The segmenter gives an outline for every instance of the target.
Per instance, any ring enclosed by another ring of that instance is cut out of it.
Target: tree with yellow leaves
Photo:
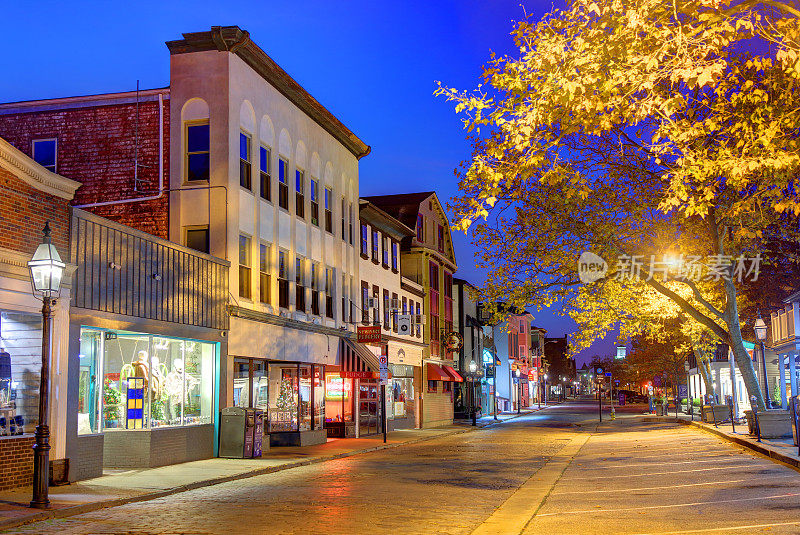
[[[583,251],[592,251],[613,265],[614,259],[639,257],[652,262],[636,270],[635,279],[679,308],[680,312],[731,347],[750,396],[765,407],[752,364],[743,345],[737,299],[736,260],[757,256],[762,229],[800,213],[800,138],[797,134],[797,111],[800,107],[800,11],[790,3],[777,1],[675,0],[573,0],[565,10],[555,10],[540,21],[524,20],[512,32],[519,54],[494,59],[484,67],[484,85],[469,93],[441,86],[436,92],[455,102],[467,130],[475,134],[475,150],[459,181],[463,194],[452,203],[462,230],[473,228],[473,239],[481,250],[481,264],[491,269],[484,292],[487,299],[504,298],[517,306],[548,306],[556,301],[597,300],[588,309],[598,310],[603,305],[595,291],[578,291],[577,259]],[[711,276],[699,282],[685,275],[682,259],[697,256]],[[659,276],[652,260],[670,254],[679,259],[667,282]],[[794,220],[780,229],[794,234],[798,225]],[[607,279],[620,274],[620,265],[608,269]]]

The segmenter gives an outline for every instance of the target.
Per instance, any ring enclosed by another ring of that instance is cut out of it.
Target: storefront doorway
[[[382,431],[380,427],[379,396],[379,382],[374,379],[361,379],[359,386],[359,432],[361,436],[375,434]]]

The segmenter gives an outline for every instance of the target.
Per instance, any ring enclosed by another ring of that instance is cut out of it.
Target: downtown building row
[[[454,300],[456,262],[447,217],[434,192],[359,198],[359,162],[371,149],[301,87],[237,27],[216,27],[170,42],[170,86],[162,89],[0,104],[0,139],[8,190],[25,198],[3,201],[2,220],[9,228],[0,244],[6,251],[0,301],[0,348],[8,355],[9,373],[0,378],[6,435],[14,418],[24,433],[15,437],[0,436],[0,447],[22,451],[10,441],[33,441],[29,434],[36,422],[41,324],[23,265],[36,245],[45,218],[51,221],[56,245],[68,262],[66,284],[56,308],[51,369],[54,479],[77,480],[101,475],[103,468],[141,468],[217,456],[221,408],[239,406],[263,410],[265,445],[306,445],[324,442],[328,436],[351,437],[380,432],[379,355],[388,356],[390,375],[385,409],[390,429],[439,426],[451,423],[464,380],[463,370],[482,352],[473,350],[465,361]],[[130,378],[144,378],[141,412],[128,412]],[[359,344],[356,329],[363,324],[380,325],[379,344]],[[29,476],[23,467],[10,484],[24,484]],[[400,318],[411,317],[410,333],[400,332]]]

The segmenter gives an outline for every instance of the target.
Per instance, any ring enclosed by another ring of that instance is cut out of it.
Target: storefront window
[[[325,415],[325,387],[323,379],[324,375],[324,366],[315,365],[313,368],[314,412],[313,425],[314,429],[321,429],[324,427]]]
[[[299,381],[300,413],[299,430],[303,431],[311,429],[312,422],[311,407],[311,385],[312,381],[311,374],[311,365],[299,365]]]
[[[41,315],[3,311],[0,314],[0,333],[3,337],[0,341],[0,408],[4,409],[0,415],[0,434],[21,434],[34,431],[38,416],[38,406],[41,365]]]
[[[298,431],[298,409],[299,405],[298,392],[298,364],[285,364],[269,363],[269,383],[274,386],[269,394],[269,432]]]
[[[152,428],[156,427],[207,424],[212,422],[213,384],[215,344],[197,341],[131,333],[113,332],[84,328],[81,332],[81,345],[79,387],[79,408],[78,433],[91,433],[99,430]],[[100,395],[99,426],[93,407],[98,405],[95,399]]]
[[[352,409],[353,405],[353,379],[342,379],[338,373],[325,373],[325,422],[353,422],[353,416]]]
[[[389,418],[405,418],[414,416],[414,403],[415,397],[413,383],[413,367],[406,365],[390,365],[392,376],[387,394],[387,413]]]

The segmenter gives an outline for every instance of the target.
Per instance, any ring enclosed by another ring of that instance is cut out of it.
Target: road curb
[[[93,502],[44,511],[21,518],[0,521],[0,530],[5,531],[12,528],[41,521],[63,518],[127,504],[148,501],[192,490],[283,471],[301,467],[378,451],[471,432],[495,426],[520,417],[525,416],[556,405],[527,411],[496,422],[493,421],[484,425],[452,430],[448,432],[432,436],[419,437],[405,441],[389,444],[381,444],[372,447],[321,457],[314,459],[293,462],[281,465],[261,468],[228,476],[218,477],[194,482],[164,490],[145,493],[140,495]]]
[[[732,436],[716,428],[710,427],[694,421],[687,421],[679,418],[655,417],[642,417],[643,422],[668,423],[678,423],[699,429],[756,452],[771,459],[779,462],[800,471],[800,460],[771,449],[762,444],[752,442],[741,437]]]

